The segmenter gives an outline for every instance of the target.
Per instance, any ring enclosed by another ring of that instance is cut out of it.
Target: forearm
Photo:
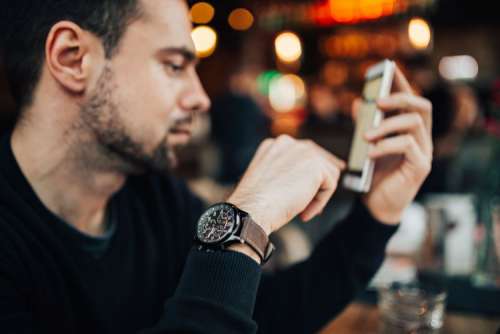
[[[141,333],[144,334],[169,333],[256,333],[257,325],[252,319],[256,296],[261,274],[260,266],[253,260],[245,255],[233,251],[207,253],[193,249],[189,256],[181,279],[173,297],[166,302],[164,315],[155,328]]]
[[[306,333],[311,333],[318,330],[337,314],[354,298],[356,294],[366,286],[382,262],[386,244],[395,231],[397,227],[384,225],[374,220],[366,209],[358,202],[350,215],[322,240],[309,259],[286,270],[271,276],[264,276],[259,292],[256,309],[256,318],[261,333],[272,333],[278,330]],[[279,317],[271,317],[272,310],[279,310]]]

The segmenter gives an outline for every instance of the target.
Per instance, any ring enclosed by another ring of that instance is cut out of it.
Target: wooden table
[[[379,315],[377,306],[355,303],[349,306],[346,310],[324,328],[319,334],[377,334]],[[442,332],[442,334],[495,334],[500,327],[500,317],[483,317],[475,315],[447,312]]]

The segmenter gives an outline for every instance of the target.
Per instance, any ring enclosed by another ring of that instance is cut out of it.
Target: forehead
[[[152,43],[161,48],[166,46],[183,47],[194,50],[191,35],[192,26],[189,17],[189,10],[185,0],[139,0],[142,12],[142,18],[132,23],[128,28],[128,32],[139,38],[145,43]]]

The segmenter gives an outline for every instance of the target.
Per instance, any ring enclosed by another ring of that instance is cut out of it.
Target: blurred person
[[[443,137],[446,144],[446,139],[452,128],[455,111],[451,89],[444,81],[434,86],[429,90],[424,93],[424,96],[430,100],[434,108],[432,134],[434,145],[433,159],[431,172],[420,189],[419,197],[429,193],[446,192],[447,176],[451,162],[450,158],[449,149],[445,151],[442,147],[437,148],[437,146],[442,146]]]
[[[227,92],[215,98],[210,111],[212,131],[211,135],[219,151],[220,158],[216,181],[224,185],[235,185],[244,173],[259,145],[269,134],[269,121],[262,108],[261,97],[257,90],[257,76],[259,72],[256,68],[246,66],[238,69],[230,76],[229,85]]]
[[[446,116],[439,112],[436,117],[442,117],[435,123],[442,124],[444,128],[435,142],[436,155],[441,156],[449,156],[457,153],[461,144],[473,128],[475,124],[478,120],[480,115],[479,106],[476,96],[472,88],[464,84],[459,84],[450,84],[448,89],[449,95],[448,97],[449,101],[447,106],[450,110]]]
[[[333,88],[324,83],[320,78],[310,78],[308,86],[308,102],[306,106],[307,115],[300,129],[300,137],[313,141],[331,153],[344,160],[348,159],[354,128],[353,118],[351,113],[353,100],[350,89],[342,87]],[[351,192],[341,187],[336,193],[323,212],[321,216],[316,219],[314,224],[305,225],[297,224],[307,235],[314,245],[327,234],[333,226],[343,219],[350,210],[355,198]]]
[[[481,188],[478,186],[490,181],[485,180],[485,174],[491,166],[492,161],[495,159],[495,150],[494,148],[496,140],[486,132],[484,118],[477,95],[473,87],[466,84],[455,84],[452,88],[456,113],[452,125],[452,131],[447,139],[448,143],[446,145],[453,157],[453,161],[448,178],[448,187],[451,192],[477,192]]]
[[[5,58],[9,81],[21,115],[15,126],[0,142],[0,327],[5,333],[240,333],[315,332],[345,307],[370,279],[382,260],[387,241],[395,232],[402,215],[429,172],[431,160],[431,104],[414,93],[399,70],[395,78],[399,92],[377,103],[383,111],[401,111],[365,135],[367,140],[375,144],[370,157],[380,160],[371,192],[358,200],[350,215],[317,246],[308,260],[271,275],[262,275],[261,266],[272,250],[267,237],[298,215],[306,222],[319,215],[336,189],[344,162],[312,143],[284,136],[263,141],[233,194],[224,202],[205,211],[202,203],[169,171],[177,163],[173,148],[189,142],[193,115],[207,111],[210,103],[195,71],[196,60],[187,5],[183,0],[65,1],[20,0],[10,3]],[[240,238],[246,242],[224,243],[224,235]],[[235,224],[236,217],[242,220],[242,230],[226,230]]]
[[[313,82],[308,89],[308,96],[307,117],[301,129],[301,137],[306,138],[311,138],[321,146],[343,159],[347,159],[349,153],[351,137],[354,130],[354,125],[352,120],[351,109],[353,98],[351,92],[345,88],[334,90],[330,87],[320,82]]]
[[[436,72],[434,68],[433,60],[430,54],[417,54],[411,56],[405,60],[405,64],[407,72],[413,86],[419,93],[426,92],[430,92],[432,89],[441,85],[437,77]]]
[[[308,98],[309,96],[309,113],[307,122],[314,124],[318,123],[323,124],[328,124],[334,122],[338,116],[339,103],[338,99],[330,87],[329,86],[316,82],[309,87]]]
[[[474,187],[478,185],[484,176],[485,168],[491,156],[491,145],[476,145],[476,139],[486,133],[482,129],[482,118],[477,97],[470,86],[460,83],[438,82],[430,90],[424,91],[423,95],[430,100],[437,111],[433,115],[433,128],[432,135],[435,146],[432,172],[423,184],[420,194],[442,192],[468,192],[475,191]]]

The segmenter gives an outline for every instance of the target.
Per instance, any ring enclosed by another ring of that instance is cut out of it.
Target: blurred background
[[[341,158],[347,159],[354,127],[351,115],[352,101],[360,95],[366,68],[385,58],[394,59],[420,95],[426,96],[434,105],[433,136],[435,147],[433,169],[414,204],[408,209],[399,232],[389,244],[386,263],[372,283],[373,288],[394,281],[407,281],[423,276],[437,277],[449,290],[448,309],[500,317],[500,204],[500,104],[500,20],[494,2],[461,0],[236,0],[226,1],[208,0],[199,2],[191,1],[192,36],[201,62],[198,72],[213,102],[211,113],[196,118],[196,129],[193,142],[180,152],[181,164],[176,173],[188,179],[190,186],[209,203],[224,200],[241,176],[261,141],[266,137],[288,134],[295,137],[312,139]],[[339,189],[322,216],[307,224],[294,222],[272,237],[280,250],[265,269],[277,270],[305,258],[317,243],[349,210],[354,198],[352,193]],[[0,60],[0,131],[7,129],[15,119],[16,113]]]

